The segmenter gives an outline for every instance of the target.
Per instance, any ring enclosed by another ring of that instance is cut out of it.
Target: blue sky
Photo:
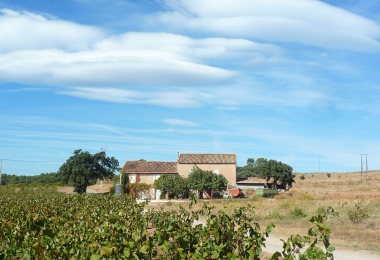
[[[56,171],[77,148],[94,153],[102,149],[119,160],[121,166],[128,160],[176,161],[177,153],[235,153],[240,166],[244,166],[248,157],[275,159],[291,165],[296,172],[333,172],[356,171],[361,167],[360,154],[368,154],[369,170],[380,169],[380,112],[379,108],[380,88],[380,1],[338,0],[323,1],[307,0],[92,0],[40,1],[0,0],[0,158],[3,158],[2,172],[7,174],[30,175]]]

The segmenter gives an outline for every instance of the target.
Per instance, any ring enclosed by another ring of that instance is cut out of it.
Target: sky
[[[141,0],[60,0],[52,1],[0,0],[0,152],[2,174],[34,175],[56,171],[78,149],[95,153],[103,151],[117,159],[122,167],[127,160],[177,161],[177,153],[232,153],[237,155],[237,165],[244,166],[248,157],[274,159],[290,165],[295,172],[335,172],[360,171],[366,160],[369,171],[380,169],[380,1],[376,0]]]

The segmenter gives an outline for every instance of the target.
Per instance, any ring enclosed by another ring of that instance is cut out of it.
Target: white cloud
[[[76,87],[69,90],[56,92],[59,94],[68,95],[88,99],[118,103],[139,104],[144,104],[168,107],[196,107],[201,105],[201,103],[194,92],[190,91],[181,91],[177,89],[174,89],[170,91],[160,90],[146,92],[112,88],[98,88],[80,87]]]
[[[240,74],[233,70],[245,62],[259,57],[264,60],[274,56],[282,55],[283,49],[273,44],[262,44],[243,39],[212,38],[196,39],[176,34],[166,33],[154,33],[132,32],[118,35],[108,36],[98,28],[74,23],[27,12],[18,12],[7,9],[0,9],[0,31],[4,32],[7,36],[0,41],[0,83],[14,83],[68,87],[82,86],[93,87],[167,86],[200,86],[223,85],[230,83]]]
[[[119,50],[97,50],[82,52],[71,53],[55,50],[46,50],[42,51],[21,51],[0,55],[0,82],[16,82],[26,84],[41,84],[57,86],[74,86],[78,85],[99,86],[118,86],[122,85],[127,86],[137,86],[141,85],[150,86],[182,86],[224,84],[229,82],[236,74],[235,72],[192,62],[188,62],[181,57],[168,53],[156,51],[144,50],[121,51]]]
[[[262,44],[243,39],[212,38],[194,39],[181,35],[169,33],[154,33],[130,32],[127,33],[111,37],[97,43],[96,45],[96,49],[103,50],[142,50],[153,51],[151,50],[161,51],[178,55],[186,59],[194,61],[198,60],[217,59],[229,57],[236,58],[240,56],[247,55],[254,53],[259,53],[270,56],[281,55],[283,51],[280,47],[272,44]]]
[[[25,11],[23,12],[18,12],[8,9],[0,9],[0,31],[2,36],[0,42],[0,51],[5,52],[19,50],[31,50],[53,48],[60,48],[70,50],[70,51],[88,49],[93,42],[104,37],[104,33],[99,29],[94,27],[77,24],[72,22],[55,19],[49,19],[43,16]]]
[[[184,120],[178,119],[165,119],[164,122],[172,126],[182,126],[195,127],[199,126],[199,124],[195,122],[191,121]]]
[[[164,13],[159,16],[160,21],[172,28],[186,28],[191,30],[207,32],[219,36],[285,42],[294,42],[323,47],[359,51],[380,51],[380,45],[377,40],[380,36],[380,26],[373,21],[341,9],[329,5],[320,1],[312,0],[188,0],[166,0],[165,2],[173,11]]]

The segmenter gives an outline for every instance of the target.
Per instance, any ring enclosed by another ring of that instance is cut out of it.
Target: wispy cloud
[[[165,2],[171,11],[160,15],[159,19],[170,28],[185,29],[230,37],[238,37],[271,41],[288,42],[293,42],[316,46],[365,52],[380,51],[380,43],[376,40],[380,35],[380,26],[372,21],[349,12],[329,5],[320,1],[308,0],[301,1],[293,0],[284,1],[272,0],[225,0],[216,2],[215,0],[166,0]]]
[[[61,48],[73,51],[88,49],[93,42],[104,37],[104,33],[100,29],[90,26],[82,25],[67,21],[56,19],[52,19],[33,13],[25,11],[19,12],[8,9],[0,9],[0,31],[7,37],[2,37],[0,44],[0,51],[4,52],[20,50],[31,50],[52,49]]]
[[[180,126],[195,127],[199,126],[199,123],[191,121],[184,120],[178,119],[166,119],[163,121],[169,125],[174,126]]]
[[[39,88],[35,87],[33,88],[27,87],[23,87],[25,88],[10,89],[0,90],[0,93],[7,93],[22,92],[39,91],[51,91],[51,89],[49,88]]]
[[[201,104],[195,93],[191,91],[180,91],[173,89],[170,91],[155,91],[151,89],[147,92],[112,88],[99,88],[78,87],[65,91],[58,91],[57,94],[68,95],[88,99],[118,103],[137,104],[143,104],[170,107],[196,107],[201,105]]]

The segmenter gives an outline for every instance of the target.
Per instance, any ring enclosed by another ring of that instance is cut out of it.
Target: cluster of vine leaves
[[[271,224],[262,231],[258,223],[254,222],[254,210],[251,205],[235,208],[232,214],[227,214],[224,209],[215,214],[206,202],[200,210],[193,210],[193,204],[197,202],[193,196],[187,210],[182,205],[178,211],[167,211],[162,208],[158,210],[145,210],[147,203],[138,204],[131,196],[73,195],[60,194],[48,188],[43,192],[36,192],[31,188],[23,188],[18,194],[11,189],[2,188],[0,199],[0,259],[166,259],[258,259],[266,240],[275,225]],[[283,251],[274,253],[271,259],[333,259],[333,248],[329,242],[330,231],[326,225],[327,215],[316,215],[309,220],[317,227],[309,230],[308,236],[292,236],[284,242]],[[206,220],[206,224],[193,224],[201,217]],[[316,244],[320,241],[324,242],[324,250]],[[335,214],[331,207],[329,212]],[[299,250],[307,246],[306,250]]]

